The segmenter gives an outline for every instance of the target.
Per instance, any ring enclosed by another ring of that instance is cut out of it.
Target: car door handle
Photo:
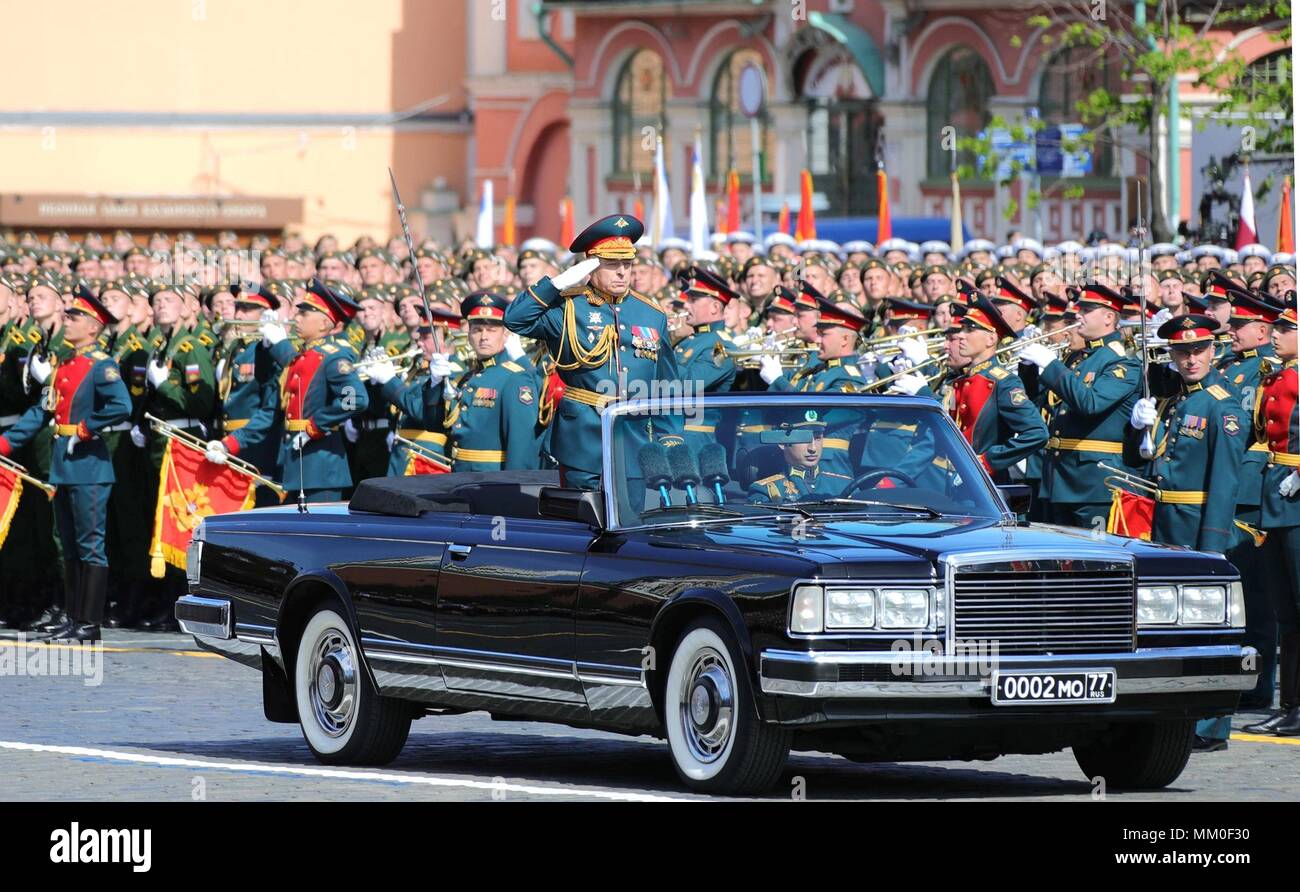
[[[453,560],[464,560],[469,556],[472,550],[472,546],[468,545],[450,544],[448,547],[448,552]]]

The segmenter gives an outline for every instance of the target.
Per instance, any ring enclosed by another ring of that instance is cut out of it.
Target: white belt
[[[199,419],[191,418],[179,418],[177,419],[162,419],[169,425],[180,428],[199,427],[206,427],[205,423]]]
[[[126,421],[110,426],[101,429],[101,432],[117,432],[130,431],[134,425],[130,421]]]
[[[7,416],[0,416],[0,426],[7,427],[16,424],[20,419],[22,415],[9,415]]]
[[[361,419],[360,424],[360,429],[364,431],[371,431],[381,429],[388,429],[390,426],[390,419]]]

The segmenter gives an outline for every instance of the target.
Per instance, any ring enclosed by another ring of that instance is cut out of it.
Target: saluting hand
[[[562,272],[551,278],[551,282],[557,290],[563,290],[585,280],[600,264],[599,258],[590,258],[574,265]]]

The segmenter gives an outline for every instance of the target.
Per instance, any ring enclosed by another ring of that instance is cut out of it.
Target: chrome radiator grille
[[[1132,566],[1121,561],[1035,560],[959,565],[952,568],[953,636],[956,642],[996,641],[1000,655],[1099,652],[1131,652],[1134,648],[1135,583]]]

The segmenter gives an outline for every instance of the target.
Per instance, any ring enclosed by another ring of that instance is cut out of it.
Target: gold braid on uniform
[[[458,420],[461,407],[459,396],[463,391],[465,383],[481,368],[476,359],[454,385],[456,392],[456,398],[450,397],[444,387],[444,415],[443,426],[449,432]]]
[[[615,328],[607,324],[590,351],[582,346],[577,329],[575,301],[571,299],[566,302],[564,311],[563,334],[575,359],[573,363],[563,363],[557,356],[556,363],[558,369],[568,371],[580,368],[595,368],[608,363],[613,366],[617,357],[616,349],[618,337]]]

